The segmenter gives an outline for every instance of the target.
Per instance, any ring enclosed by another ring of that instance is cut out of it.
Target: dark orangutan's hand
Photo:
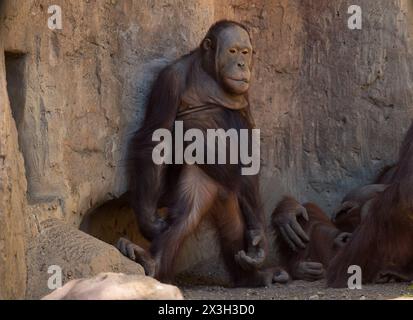
[[[266,247],[264,231],[256,229],[258,230],[251,230],[247,231],[248,248],[246,253],[244,250],[239,251],[235,256],[235,261],[246,271],[260,268],[264,262],[266,255]]]
[[[308,281],[314,281],[322,279],[325,275],[325,271],[323,266],[321,263],[315,262],[301,261],[296,267],[294,271],[294,278],[297,279]]]
[[[158,235],[162,233],[168,228],[168,224],[165,219],[162,218],[158,216],[155,219],[154,223],[153,221],[153,227],[155,231],[156,235]]]
[[[116,247],[123,255],[136,262],[140,264],[144,269],[147,276],[153,277],[155,273],[155,269],[156,267],[154,259],[151,257],[150,253],[145,250],[144,249],[125,238],[121,238],[116,242]]]
[[[147,240],[151,241],[158,236],[164,232],[168,227],[168,226],[167,222],[163,218],[156,216],[155,218],[151,220],[147,219],[146,221],[139,221],[139,224],[140,230],[142,234]]]
[[[284,210],[276,215],[273,221],[278,228],[283,238],[287,243],[292,250],[297,251],[299,247],[303,249],[306,247],[306,243],[309,242],[309,238],[297,220],[297,217],[302,216],[306,221],[310,221],[306,209],[302,205],[295,201],[294,205],[289,206]]]

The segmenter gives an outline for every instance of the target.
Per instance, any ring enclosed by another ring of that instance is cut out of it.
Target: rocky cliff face
[[[26,263],[25,259],[26,243],[26,222],[29,218],[25,215],[26,201],[25,193],[26,187],[26,180],[24,175],[23,160],[22,155],[18,152],[17,133],[16,128],[12,116],[6,86],[4,55],[0,53],[0,284],[0,299],[20,298],[24,296],[26,285]],[[3,47],[0,40],[0,52],[2,52]]]
[[[141,238],[132,231],[130,209],[117,200],[126,190],[124,170],[125,148],[130,132],[137,128],[144,113],[145,99],[155,75],[165,64],[197,46],[210,24],[219,19],[226,18],[244,22],[251,30],[257,53],[251,99],[255,118],[262,137],[262,189],[267,214],[283,194],[291,193],[303,201],[313,200],[329,211],[351,187],[368,182],[381,167],[392,162],[412,113],[410,22],[408,0],[363,0],[363,30],[349,30],[347,25],[349,1],[339,0],[296,1],[278,0],[265,1],[171,0],[55,1],[62,8],[63,30],[50,30],[47,25],[49,1],[4,1],[1,8],[0,65],[0,237],[0,297],[23,297],[26,285],[25,244],[42,232],[42,222],[53,218],[95,235],[108,242],[125,233],[136,239]],[[198,253],[180,259],[181,270],[207,258],[215,262],[217,250],[210,250],[215,233],[205,224],[201,229],[202,236],[190,239],[186,249]]]

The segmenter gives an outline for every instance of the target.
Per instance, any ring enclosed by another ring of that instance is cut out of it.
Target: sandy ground
[[[246,300],[251,299],[280,300],[374,300],[393,299],[408,295],[413,296],[413,288],[406,283],[393,283],[382,285],[365,285],[361,290],[335,289],[327,288],[324,281],[311,282],[299,281],[293,281],[286,285],[272,285],[269,287],[248,289],[244,288],[227,288],[216,286],[202,286],[182,287],[185,299],[204,300],[228,300],[235,299]]]

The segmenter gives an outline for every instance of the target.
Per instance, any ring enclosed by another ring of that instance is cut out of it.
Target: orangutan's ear
[[[210,38],[205,38],[202,43],[202,48],[206,51],[211,50],[212,48],[212,42]]]

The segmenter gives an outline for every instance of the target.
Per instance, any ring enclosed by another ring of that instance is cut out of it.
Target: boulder
[[[48,272],[50,267],[57,266],[62,270],[62,283],[64,284],[71,280],[91,277],[103,272],[119,272],[134,275],[144,275],[144,270],[140,265],[126,258],[114,247],[58,220],[54,219],[49,219],[40,224],[41,231],[38,236],[31,241],[27,253],[28,269],[27,298],[37,299],[45,295],[51,291],[48,286],[48,281],[53,274]]]
[[[66,284],[61,288],[57,289],[48,295],[42,298],[42,300],[182,300],[183,296],[179,289],[175,286],[164,284],[150,277],[139,275],[127,275],[119,273],[102,273],[92,278],[72,280]]]

